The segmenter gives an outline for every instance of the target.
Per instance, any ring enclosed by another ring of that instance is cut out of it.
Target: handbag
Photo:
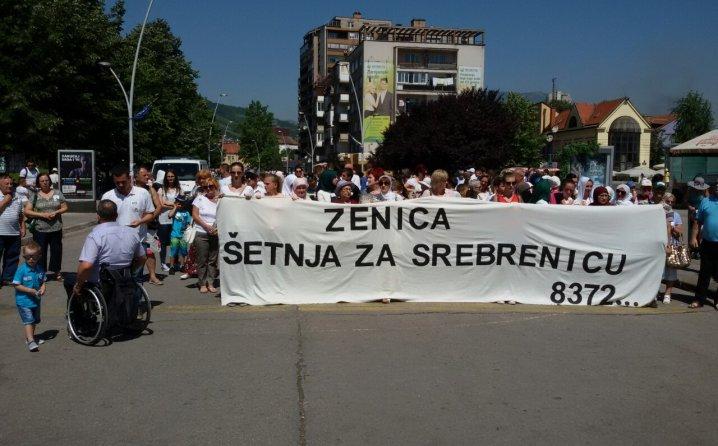
[[[37,224],[37,218],[28,218],[26,222],[26,227],[29,232],[34,232],[36,228]],[[32,206],[32,211],[34,212],[35,211],[37,201],[38,193],[36,192],[33,197]]]
[[[686,246],[682,244],[682,237],[677,240],[674,240],[668,247],[666,255],[666,266],[678,269],[683,269],[689,267],[692,259]]]
[[[192,224],[186,228],[186,229],[183,234],[183,239],[188,245],[192,244],[195,238],[197,231],[197,230],[193,221]]]

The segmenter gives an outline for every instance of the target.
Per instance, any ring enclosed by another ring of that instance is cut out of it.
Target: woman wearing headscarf
[[[533,187],[533,191],[530,200],[531,203],[538,204],[549,204],[550,197],[552,186],[551,181],[546,179],[542,179],[537,182],[537,184]]]
[[[400,201],[404,199],[401,195],[398,194],[393,191],[393,179],[388,175],[382,175],[379,179],[378,183],[379,185],[379,193],[372,195],[375,201]]]
[[[336,188],[335,193],[335,197],[331,199],[333,203],[355,204],[359,203],[359,188],[355,184],[350,181],[340,180]]]
[[[616,205],[621,206],[630,206],[634,205],[631,199],[632,196],[630,187],[626,184],[621,184],[617,186],[616,195]]]
[[[607,188],[603,186],[599,186],[593,190],[593,199],[589,206],[611,206],[610,201],[610,194]]]
[[[593,182],[590,178],[586,177],[581,177],[577,186],[577,190],[578,194],[574,202],[574,205],[589,205],[592,203],[593,199],[592,191],[593,187]]]
[[[612,187],[607,185],[605,187],[609,193],[610,197],[609,202],[611,206],[616,205],[616,193]]]
[[[311,200],[307,193],[309,185],[307,179],[303,177],[297,177],[292,184],[292,194],[291,198],[294,200]]]

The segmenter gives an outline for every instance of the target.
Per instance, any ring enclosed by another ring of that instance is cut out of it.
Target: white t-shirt
[[[282,189],[282,193],[284,196],[291,197],[292,195],[293,188],[293,184],[296,178],[297,178],[295,174],[291,173],[291,174],[287,175],[283,182]]]
[[[197,207],[201,218],[207,225],[213,225],[216,221],[216,217],[217,203],[209,199],[203,195],[198,195],[193,202],[193,206]],[[195,224],[196,231],[199,233],[206,233],[205,229],[199,224]]]
[[[173,188],[169,192],[165,192],[164,189],[160,189],[158,192],[161,202],[167,202],[174,203],[178,195],[178,190]],[[173,218],[169,218],[169,212],[172,210],[168,208],[163,208],[162,212],[158,218],[158,223],[161,225],[169,225],[173,223]]]
[[[25,179],[25,183],[27,186],[34,187],[36,184],[37,177],[39,176],[39,170],[36,168],[32,170],[27,168],[23,168],[20,172],[19,176]]]
[[[145,189],[134,185],[128,195],[123,195],[118,192],[116,188],[105,193],[102,197],[103,200],[107,199],[112,201],[116,204],[118,211],[117,223],[121,225],[129,226],[131,222],[141,219],[145,214],[154,212],[155,208],[150,193]],[[141,240],[144,240],[147,234],[147,226],[143,224],[136,228],[136,229]]]
[[[53,173],[49,175],[52,183],[52,187],[55,188],[59,188],[59,174],[55,173]]]
[[[351,179],[351,182],[357,186],[357,188],[361,189],[361,179],[359,175],[355,174],[354,173]]]
[[[219,178],[218,184],[219,182],[220,187],[231,184],[231,179],[232,181],[231,175],[220,179]]]
[[[447,188],[446,190],[445,188],[445,193],[441,196],[432,195],[431,189],[427,189],[422,193],[421,197],[428,197],[433,196],[441,198],[460,198],[461,194],[455,190],[451,190]]]
[[[239,190],[235,191],[231,190],[229,186],[221,185],[220,190],[221,194],[228,196],[236,196],[247,197],[247,196],[251,197],[254,195],[254,191],[251,186],[247,185],[243,185]]]

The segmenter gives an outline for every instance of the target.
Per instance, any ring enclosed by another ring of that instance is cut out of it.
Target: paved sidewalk
[[[68,212],[63,215],[63,234],[69,234],[89,228],[97,223],[96,214],[92,213],[78,213]],[[32,234],[28,233],[22,240],[23,244],[32,239]]]

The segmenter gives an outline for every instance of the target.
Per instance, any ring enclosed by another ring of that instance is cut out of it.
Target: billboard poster
[[[571,163],[571,172],[575,174],[579,177],[588,177],[593,181],[594,187],[601,186],[606,186],[611,184],[613,159],[613,146],[601,147],[596,154],[589,156],[584,156],[574,157]]]
[[[474,67],[458,66],[458,92],[473,88],[478,89],[483,88],[483,69],[480,67]]]
[[[364,147],[373,150],[383,141],[383,133],[390,124],[395,109],[394,75],[393,64],[387,61],[368,61],[364,63],[363,106]]]
[[[94,150],[58,150],[58,162],[60,178],[60,189],[67,200],[95,200]]]

